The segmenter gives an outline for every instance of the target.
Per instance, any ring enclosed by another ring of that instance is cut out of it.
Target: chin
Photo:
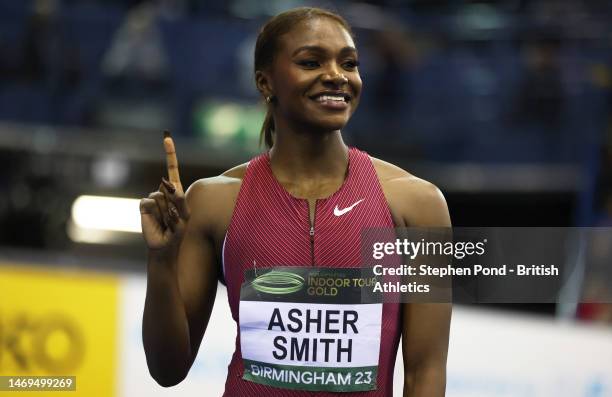
[[[318,130],[325,131],[325,132],[329,131],[333,131],[340,130],[345,127],[349,120],[349,118],[345,116],[340,117],[327,117],[311,121],[311,124]]]

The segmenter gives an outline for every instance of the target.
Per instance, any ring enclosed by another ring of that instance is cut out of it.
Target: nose
[[[322,76],[323,82],[331,83],[338,86],[343,85],[348,83],[348,78],[342,73],[339,70],[335,65],[331,65],[328,69]]]

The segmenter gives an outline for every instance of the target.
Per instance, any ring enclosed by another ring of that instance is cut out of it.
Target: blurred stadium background
[[[455,226],[610,226],[612,222],[612,1],[502,0],[498,1],[406,0],[304,2],[300,1],[98,0],[0,0],[0,255],[0,375],[77,375],[77,396],[221,395],[235,333],[222,288],[200,355],[186,381],[174,389],[162,389],[148,376],[139,332],[145,289],[145,249],[139,233],[138,199],[156,189],[165,170],[161,141],[163,128],[175,135],[184,186],[202,177],[215,175],[263,150],[257,142],[264,109],[252,82],[252,53],[258,27],[270,16],[297,5],[319,5],[341,12],[355,28],[364,84],[362,104],[344,133],[346,141],[437,184],[445,193]],[[453,321],[449,355],[448,396],[612,396],[612,308],[605,304],[562,305],[558,304],[456,306]],[[576,297],[611,288],[604,280],[575,280]],[[609,275],[612,244],[605,240],[597,251]],[[395,388],[400,395],[401,375]]]

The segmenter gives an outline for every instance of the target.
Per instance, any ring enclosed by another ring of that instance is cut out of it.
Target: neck
[[[348,149],[343,140],[339,130],[327,132],[297,132],[291,129],[282,129],[280,125],[274,137],[274,144],[270,151],[270,163],[275,174],[279,179],[296,181],[312,179],[344,179],[348,164]]]

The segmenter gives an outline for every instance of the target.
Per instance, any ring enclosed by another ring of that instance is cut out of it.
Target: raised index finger
[[[163,140],[166,157],[167,166],[169,181],[178,189],[182,190],[182,185],[181,185],[178,167],[178,162],[176,154],[175,147],[174,143],[168,131],[164,131],[164,140]]]

